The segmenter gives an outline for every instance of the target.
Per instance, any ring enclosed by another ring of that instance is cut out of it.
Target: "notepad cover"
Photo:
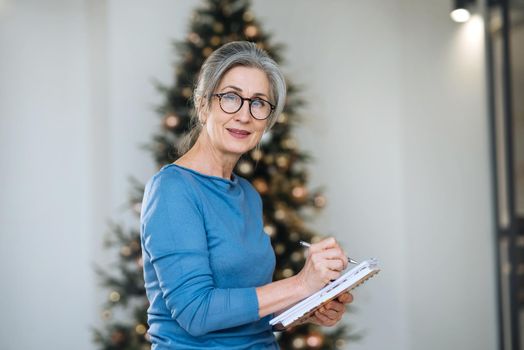
[[[380,270],[376,259],[372,258],[362,262],[341,275],[340,277],[309,297],[304,299],[281,314],[270,320],[270,324],[278,329],[283,329],[292,327],[313,314],[319,307],[336,298],[343,293],[352,290],[363,283],[370,278],[377,274]]]

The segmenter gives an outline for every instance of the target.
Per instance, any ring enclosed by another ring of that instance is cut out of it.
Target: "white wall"
[[[352,255],[360,259],[375,255],[382,261],[383,272],[356,293],[348,323],[365,336],[360,342],[347,346],[352,349],[494,349],[496,345],[495,307],[491,226],[488,144],[484,89],[482,31],[474,21],[462,26],[449,21],[447,2],[403,0],[389,1],[299,1],[255,0],[252,7],[266,29],[274,33],[274,41],[286,44],[284,70],[295,83],[301,84],[310,103],[303,113],[306,119],[296,133],[301,147],[312,152],[311,187],[325,186],[329,205],[315,224],[322,233],[336,235]],[[0,269],[8,287],[6,297],[0,299],[0,311],[11,316],[0,322],[0,349],[32,349],[48,343],[52,349],[90,349],[88,325],[96,324],[103,291],[96,290],[90,263],[110,259],[99,251],[105,218],[128,218],[122,211],[127,198],[129,174],[145,181],[155,170],[150,155],[137,147],[148,142],[159,121],[153,109],[162,100],[151,82],[153,78],[171,84],[175,55],[170,41],[184,39],[191,11],[200,1],[130,1],[0,0],[0,139],[2,167],[1,179],[7,195],[1,197]],[[36,330],[35,336],[26,336],[27,325]],[[62,336],[57,336],[52,324],[59,324]],[[42,286],[41,293],[34,293],[34,285]]]
[[[489,169],[489,144],[487,110],[482,98],[485,90],[483,44],[483,26],[480,17],[475,17],[464,25],[448,25],[449,19],[445,16],[434,16],[439,11],[445,12],[446,5],[434,2],[426,6],[407,1],[411,10],[405,19],[405,50],[402,91],[403,95],[403,121],[404,189],[406,246],[409,258],[420,263],[406,270],[415,282],[408,292],[408,329],[418,335],[410,339],[410,348],[439,349],[445,348],[466,349],[496,349],[495,326],[495,264],[492,233],[492,216]]]
[[[1,283],[0,314],[0,349],[91,349],[88,328],[96,317],[92,266],[93,258],[91,250],[92,234],[89,216],[90,171],[88,162],[89,150],[92,140],[89,136],[89,121],[86,20],[84,1],[55,0],[51,1],[2,1],[0,8],[0,152],[1,167],[0,176],[0,269]]]

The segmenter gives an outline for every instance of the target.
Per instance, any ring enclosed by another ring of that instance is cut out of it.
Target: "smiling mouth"
[[[246,136],[251,134],[250,132],[243,130],[228,128],[227,129],[228,131],[233,134],[241,136]]]

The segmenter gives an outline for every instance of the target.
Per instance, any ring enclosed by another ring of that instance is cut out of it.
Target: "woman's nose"
[[[250,111],[249,108],[249,103],[246,101],[242,106],[239,111],[235,114],[235,119],[237,120],[245,123],[250,121],[251,117]]]

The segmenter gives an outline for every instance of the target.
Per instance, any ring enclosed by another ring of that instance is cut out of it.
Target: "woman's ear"
[[[205,125],[205,123],[206,123],[209,111],[208,107],[204,98],[199,98],[197,102],[198,108],[197,112],[198,114],[198,120],[201,125]]]
[[[203,108],[200,113],[199,118],[198,118],[201,125],[205,125],[207,121],[208,115],[208,111],[204,108]]]

